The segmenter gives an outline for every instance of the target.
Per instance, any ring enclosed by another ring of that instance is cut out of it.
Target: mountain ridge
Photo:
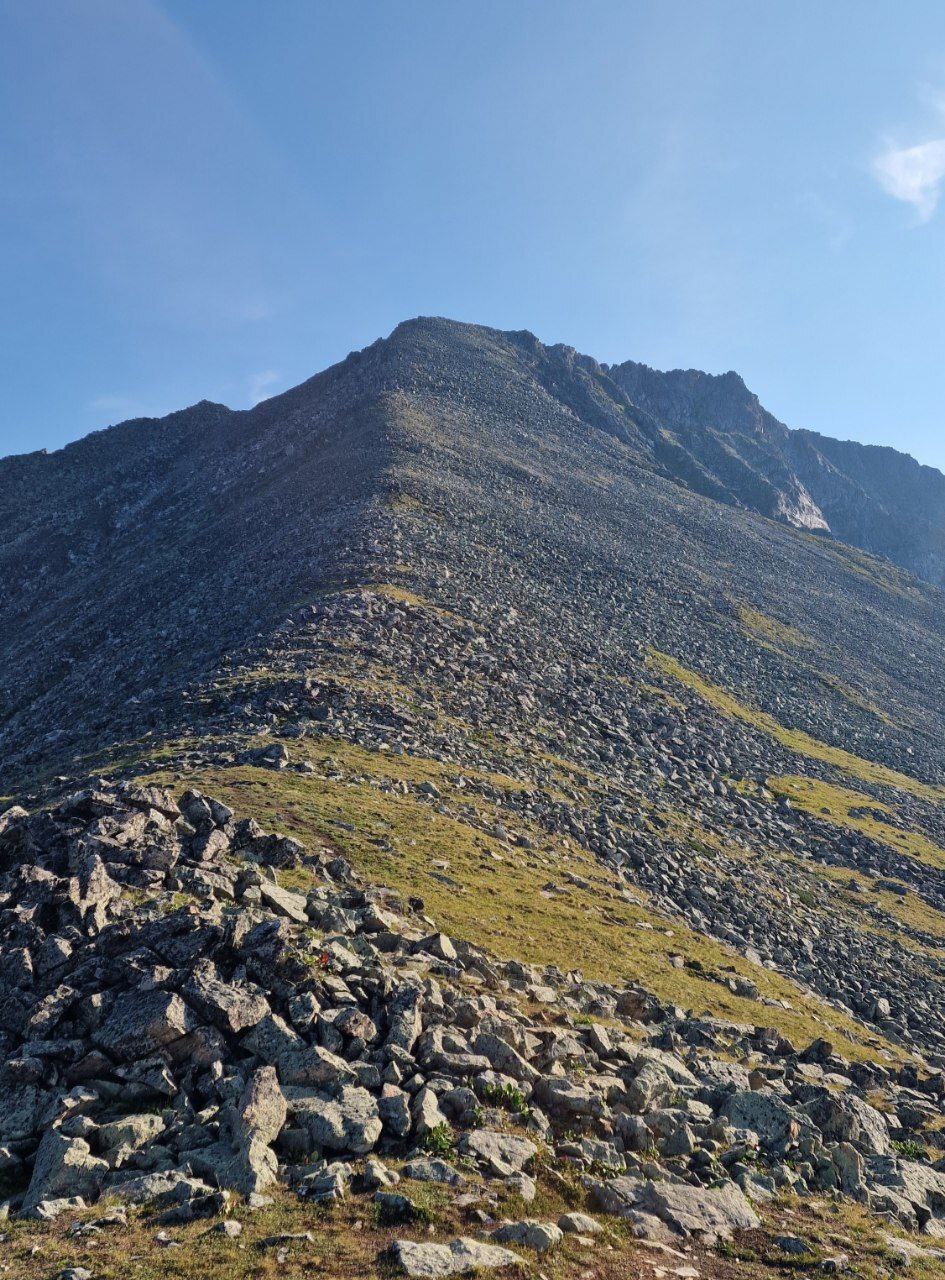
[[[409,1216],[365,1234],[363,1185],[393,1181],[402,1159],[459,1158],[473,1193],[434,1202],[434,1236],[480,1228],[486,1213],[596,1209],[649,1240],[692,1248],[710,1280],[769,1278],[800,1211],[814,1263],[834,1239],[836,1202],[824,1218],[817,1197],[839,1191],[908,1232],[945,1233],[945,593],[889,560],[763,512],[798,477],[772,449],[760,453],[736,406],[687,436],[683,409],[672,399],[639,407],[600,364],[527,335],[423,319],[245,412],[200,403],[153,430],[119,426],[60,452],[0,466],[0,1178],[12,1180],[11,1211],[53,1217],[83,1211],[67,1197],[129,1192],[149,1203],[126,1215],[130,1228],[151,1235],[154,1209],[197,1250],[200,1213],[222,1213],[229,1193],[274,1188],[267,1238],[301,1242],[315,1197],[346,1258],[373,1276],[381,1248],[407,1273],[421,1274],[468,1257],[480,1241],[438,1239],[413,1273],[414,1191],[373,1202],[382,1213]],[[502,1153],[543,1145],[551,1164],[514,1183]],[[495,1243],[558,1240],[556,1223],[495,1227]],[[585,1264],[565,1241],[548,1274],[581,1275]],[[712,1252],[713,1221],[734,1238],[732,1260]],[[260,1255],[232,1253],[233,1275],[248,1275]],[[856,489],[838,480],[837,510]],[[806,1197],[782,1213],[781,1191]]]
[[[940,586],[945,578],[945,475],[891,446],[836,439],[804,428],[789,428],[766,410],[738,373],[709,374],[695,369],[657,370],[633,360],[607,365],[564,344],[543,345],[530,331],[504,331],[422,315],[398,324],[387,339],[380,339],[297,385],[245,411],[204,400],[161,418],[138,418],[103,428],[50,454],[44,451],[0,459],[0,485],[5,471],[39,467],[41,458],[58,458],[75,450],[116,431],[122,440],[139,431],[168,430],[192,420],[204,423],[212,416],[235,432],[248,423],[261,421],[287,406],[298,409],[330,379],[396,350],[413,333],[433,325],[457,332],[477,332],[517,346],[530,358],[557,360],[573,370],[614,387],[627,420],[623,425],[644,453],[671,478],[701,494],[813,532],[821,532],[887,559]]]
[[[556,838],[562,826],[699,930],[748,947],[761,922],[782,941],[778,966],[864,1016],[874,1007],[862,989],[869,971],[899,992],[920,980],[851,919],[844,937],[850,980],[836,985],[836,957],[812,960],[761,876],[741,884],[754,919],[686,886],[685,859],[647,815],[667,779],[711,815],[712,840],[745,821],[737,786],[775,796],[750,811],[773,852],[785,811],[805,795],[796,777],[826,788],[838,820],[808,832],[803,805],[790,840],[831,850],[905,880],[933,912],[945,898],[937,867],[945,835],[938,799],[945,783],[945,596],[887,562],[683,485],[651,452],[662,428],[591,360],[566,347],[546,347],[533,336],[421,318],[252,411],[201,405],[173,417],[169,430],[107,432],[41,462],[42,485],[0,485],[0,740],[8,791],[55,794],[58,776],[76,781],[102,770],[231,768],[283,734],[324,733],[383,751],[391,734],[399,751],[527,779]],[[602,794],[622,795],[617,813],[560,813],[546,794],[544,755],[601,776]],[[945,1002],[929,978],[929,1010],[898,1006],[897,1035],[945,1045]],[[908,833],[842,816],[869,807],[872,796]],[[704,869],[710,889],[720,869]]]

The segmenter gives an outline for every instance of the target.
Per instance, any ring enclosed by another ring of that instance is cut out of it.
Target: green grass
[[[749,635],[778,647],[785,646],[789,648],[808,649],[815,647],[813,640],[798,629],[767,616],[747,604],[737,603],[736,608],[740,621]]]
[[[748,705],[720,686],[713,684],[672,657],[657,650],[650,650],[650,664],[665,675],[689,688],[723,715],[743,722],[766,734],[783,746],[796,754],[828,764],[849,777],[862,782],[906,792],[934,803],[945,801],[945,789],[933,787],[909,776],[821,741],[803,731],[785,727],[771,715]]]
[[[843,828],[856,831],[886,845],[907,857],[931,867],[945,870],[945,851],[922,833],[913,829],[904,830],[872,815],[886,813],[895,817],[895,810],[866,794],[806,777],[787,775],[767,779],[767,787],[776,794],[786,796],[796,807]],[[856,813],[861,808],[868,808],[870,813]]]
[[[12,1220],[0,1237],[0,1269],[18,1280],[46,1280],[69,1267],[85,1267],[98,1280],[287,1280],[318,1276],[328,1280],[393,1280],[395,1273],[386,1252],[395,1239],[446,1242],[481,1229],[448,1188],[411,1181],[398,1186],[417,1207],[418,1221],[397,1228],[382,1225],[370,1195],[351,1193],[345,1200],[317,1207],[277,1190],[271,1206],[251,1213],[234,1197],[232,1216],[244,1226],[236,1240],[207,1232],[214,1220],[165,1229],[171,1248],[157,1242],[158,1225],[146,1209],[129,1208],[127,1226],[104,1226],[99,1234],[70,1235],[71,1224],[100,1217],[107,1204],[65,1215],[53,1224]],[[862,1280],[885,1280],[897,1273],[883,1235],[891,1229],[854,1203],[782,1196],[758,1208],[762,1226],[715,1250],[707,1249],[696,1240],[684,1245],[686,1261],[705,1280],[774,1280],[787,1274],[806,1273],[822,1259],[846,1252],[850,1259],[850,1273]],[[495,1275],[543,1276],[547,1280],[622,1280],[651,1275],[664,1256],[634,1238],[628,1224],[597,1212],[579,1180],[567,1166],[547,1167],[538,1163],[536,1200],[526,1206],[511,1189],[471,1177],[471,1188],[489,1193],[489,1209],[497,1219],[530,1217],[553,1222],[565,1211],[593,1212],[604,1234],[589,1248],[571,1236],[539,1259],[527,1249],[517,1249],[524,1261],[523,1270]],[[800,1269],[774,1243],[782,1234],[797,1234],[811,1243],[811,1255]],[[920,1261],[909,1268],[909,1280],[931,1280],[942,1275],[941,1263]],[[311,1237],[289,1241],[282,1259],[276,1246],[262,1247],[265,1238],[304,1233]],[[937,1242],[926,1237],[914,1242],[927,1245]]]
[[[619,983],[639,982],[663,999],[747,1025],[771,1024],[801,1045],[827,1034],[851,1057],[870,1058],[891,1047],[866,1029],[793,985],[790,981],[677,924],[670,925],[640,902],[627,900],[620,882],[590,854],[564,839],[553,840],[539,829],[527,829],[533,849],[500,844],[466,817],[439,813],[417,796],[380,789],[396,781],[434,781],[447,805],[470,803],[455,787],[456,770],[431,760],[363,750],[333,739],[317,739],[305,744],[316,773],[305,775],[244,766],[215,769],[187,776],[154,774],[151,780],[178,787],[194,785],[264,824],[295,836],[311,847],[331,842],[371,881],[423,899],[427,913],[448,933],[485,947],[501,957],[580,970],[589,978]],[[766,1006],[736,995],[711,977],[724,969],[753,980],[762,995],[781,1004]],[[482,826],[509,817],[476,799]],[[324,762],[329,755],[340,766],[342,777],[327,777]],[[587,881],[587,890],[564,881],[567,870]],[[678,955],[699,968],[676,968],[671,958]],[[561,891],[546,891],[549,881]]]
[[[889,562],[877,558],[862,550],[840,542],[817,538],[817,545],[853,575],[870,583],[885,593],[909,600],[920,601],[923,597],[920,586],[908,573]]]
[[[840,901],[861,912],[870,905],[878,907],[906,929],[913,930],[941,939],[945,947],[945,914],[932,907],[910,890],[905,896],[886,889],[881,889],[867,877],[850,869],[798,861],[808,872],[830,881],[837,886]],[[853,880],[862,888],[859,892],[846,888]],[[912,941],[903,944],[916,949],[916,944]]]

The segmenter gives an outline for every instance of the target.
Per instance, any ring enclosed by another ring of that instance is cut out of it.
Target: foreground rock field
[[[10,1257],[38,1222],[69,1226],[46,1250],[100,1244],[146,1211],[144,1255],[206,1238],[225,1247],[278,1214],[317,1225],[335,1211],[356,1212],[389,1236],[373,1264],[420,1276],[536,1264],[545,1254],[576,1249],[591,1264],[601,1251],[652,1249],[674,1275],[693,1275],[693,1251],[761,1236],[764,1249],[827,1267],[819,1239],[786,1231],[768,1240],[761,1216],[791,1197],[845,1196],[889,1221],[888,1259],[898,1250],[930,1262],[941,1256],[931,1244],[891,1243],[906,1233],[945,1237],[945,1170],[912,1158],[932,1136],[945,1092],[945,1076],[905,1063],[851,1064],[823,1040],[794,1046],[776,1031],[690,1016],[636,986],[612,987],[560,969],[504,961],[450,937],[397,893],[365,885],[330,847],[311,850],[259,828],[211,797],[130,785],[75,793],[52,810],[8,809],[0,824],[4,1065],[0,1081],[0,1149],[13,1229],[0,1247]],[[253,1249],[322,1262],[323,1243],[312,1227],[270,1232]],[[439,1218],[462,1234],[445,1240]]]

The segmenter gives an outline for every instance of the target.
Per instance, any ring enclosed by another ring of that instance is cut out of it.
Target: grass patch
[[[810,649],[816,647],[813,641],[801,631],[794,627],[767,616],[747,604],[737,603],[736,609],[744,630],[751,636],[776,646],[786,646],[790,648]]]
[[[940,869],[945,869],[945,851],[920,832],[913,830],[904,830],[876,816],[885,813],[895,816],[895,810],[865,794],[806,777],[789,775],[767,779],[767,786],[773,793],[785,796],[797,807],[834,825],[859,832],[918,862]]]
[[[945,913],[940,912],[923,900],[911,888],[904,896],[880,887],[868,877],[852,869],[834,865],[814,863],[791,856],[792,862],[807,873],[829,881],[835,888],[835,901],[862,913],[874,907],[886,913],[905,929],[917,931],[935,938],[940,938],[945,947]],[[904,945],[916,946],[901,938]],[[860,889],[852,888],[853,881]]]
[[[885,593],[914,601],[921,601],[923,596],[916,581],[907,573],[889,562],[877,558],[862,550],[840,542],[817,538],[817,544],[853,575],[867,581]]]
[[[564,839],[553,841],[538,829],[526,831],[533,847],[526,849],[500,842],[483,831],[504,816],[476,798],[478,821],[441,812],[415,794],[402,794],[388,784],[402,780],[435,782],[445,804],[470,798],[453,791],[448,768],[433,761],[364,750],[324,738],[306,745],[317,773],[306,775],[243,766],[225,767],[188,776],[185,782],[223,799],[239,813],[255,816],[264,826],[288,832],[310,845],[331,841],[369,881],[424,899],[425,909],[444,930],[508,958],[580,970],[589,978],[618,983],[639,981],[663,999],[747,1025],[771,1024],[800,1044],[828,1034],[845,1054],[864,1060],[892,1047],[885,1041],[784,978],[677,924],[671,926],[640,902],[627,900],[622,884],[590,854]],[[735,995],[709,975],[724,969],[750,979],[771,1005]],[[675,966],[671,957],[679,955],[702,969]],[[573,872],[586,882],[586,888],[566,881],[565,872]],[[174,785],[175,779],[158,774],[150,780]],[[324,767],[329,755],[339,768]]]
[[[766,734],[794,753],[829,765],[850,777],[866,783],[903,791],[938,804],[945,798],[945,790],[931,786],[902,773],[827,744],[800,730],[787,728],[768,713],[751,707],[720,686],[714,685],[667,654],[651,649],[649,662],[665,675],[687,686],[723,715],[743,722]],[[865,803],[873,803],[866,797]]]

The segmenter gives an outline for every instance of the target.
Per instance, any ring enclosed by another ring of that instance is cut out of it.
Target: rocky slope
[[[886,538],[869,505],[893,500],[852,446],[817,445],[844,480],[825,482],[793,434],[767,419],[737,382],[603,366],[525,335],[419,320],[296,389],[243,414],[205,403],[159,422],[126,423],[61,451],[0,462],[0,792],[27,810],[1,818],[5,1068],[11,1117],[4,1159],[15,1212],[64,1198],[73,1165],[92,1199],[137,1175],[168,1174],[168,1198],[218,1211],[261,1179],[319,1194],[369,1175],[355,1160],[378,1146],[395,1166],[425,1143],[468,1158],[467,1178],[491,1168],[465,1138],[483,1128],[534,1145],[542,1231],[568,1212],[598,1212],[676,1250],[728,1234],[763,1269],[786,1189],[812,1203],[837,1186],[899,1230],[939,1230],[941,1072],[945,1066],[945,599],[936,587],[838,538],[856,476],[859,519]],[[528,1217],[521,1186],[476,1184],[437,1205],[436,1249],[415,1265],[459,1269],[501,1217]],[[398,991],[419,986],[416,1042],[397,1056]],[[675,1086],[644,1099],[632,1090],[651,1060]],[[516,1076],[482,1048],[495,1035],[524,1061]],[[747,1092],[763,1112],[728,1114],[729,1098]],[[707,1274],[724,1274],[724,1252],[699,1255]],[[523,1226],[490,1249],[540,1239]],[[560,1275],[582,1265],[565,1239]],[[383,1109],[401,1091],[399,1134]],[[120,1128],[126,1101],[141,1132]],[[787,1127],[769,1136],[771,1107]]]
[[[365,885],[330,847],[313,852],[236,817],[225,804],[189,790],[178,805],[164,789],[130,785],[75,793],[51,810],[9,809],[0,821],[4,1063],[0,1076],[0,1173],[15,1193],[5,1206],[25,1219],[79,1222],[78,1236],[128,1225],[129,1208],[145,1204],[159,1229],[201,1223],[230,1240],[287,1185],[304,1207],[358,1199],[392,1233],[382,1252],[399,1271],[418,1277],[511,1266],[562,1249],[566,1234],[586,1258],[619,1225],[691,1266],[691,1253],[763,1228],[757,1209],[781,1194],[843,1192],[906,1231],[945,1235],[945,1171],[902,1155],[940,1113],[945,1074],[845,1061],[824,1039],[797,1047],[775,1032],[687,1016],[636,986],[614,987],[559,970],[498,961],[480,948],[451,940],[391,891]],[[418,1235],[424,1185],[439,1187],[469,1222],[468,1234],[444,1241]],[[844,1266],[809,1238],[782,1231],[767,1247],[797,1265]],[[528,1212],[548,1179],[574,1208],[548,1219]],[[945,1251],[889,1237],[889,1259],[945,1260]],[[257,1248],[304,1254],[310,1233],[257,1237]],[[94,1218],[83,1211],[102,1197],[112,1208]]]
[[[928,580],[941,585],[945,569],[945,476],[894,449],[834,440],[810,431],[789,429],[767,412],[735,372],[716,377],[692,370],[662,373],[631,361],[608,369],[608,374],[636,406],[647,411],[659,423],[660,433],[654,440],[654,454],[674,477],[698,491],[799,527],[832,534],[843,541],[889,559]]]

